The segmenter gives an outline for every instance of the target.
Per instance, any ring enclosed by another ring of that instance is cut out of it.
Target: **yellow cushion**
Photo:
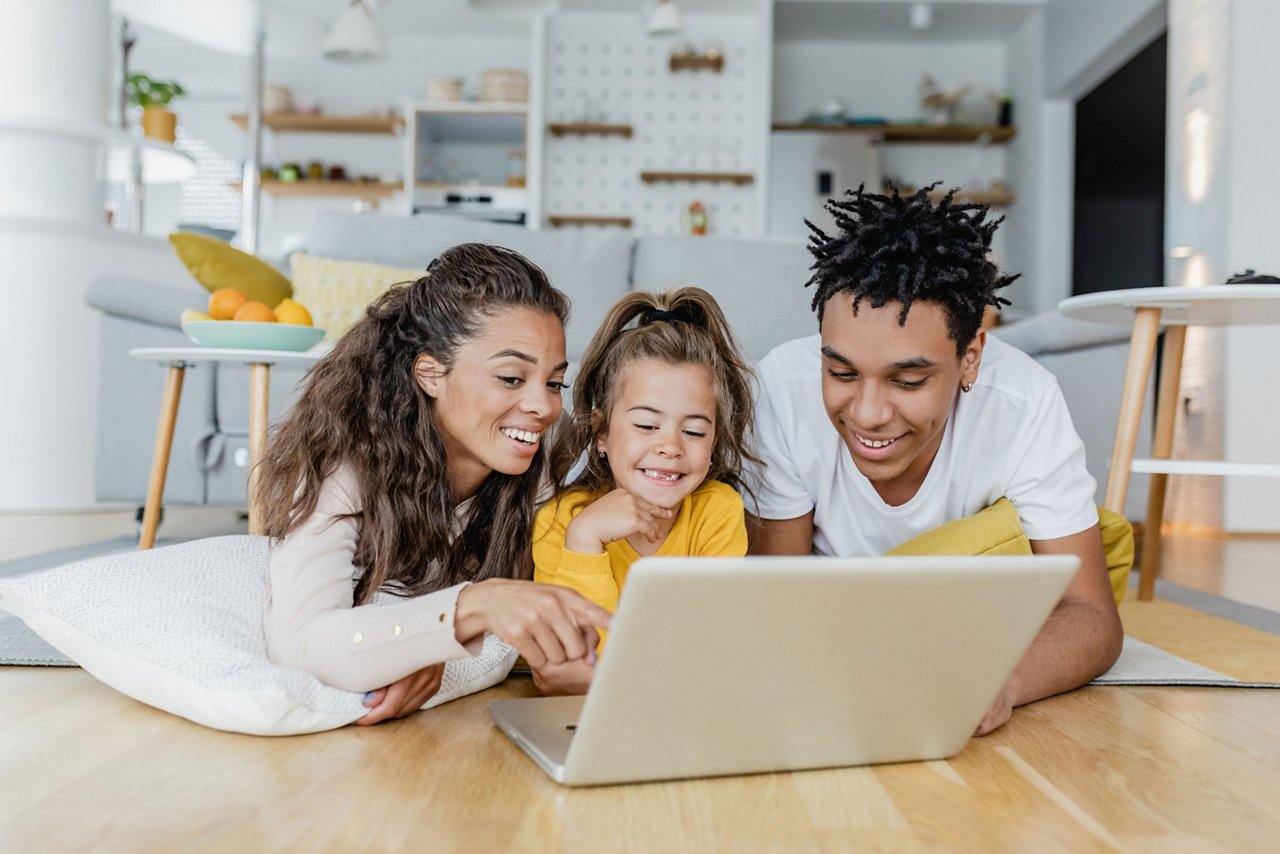
[[[373,263],[330,259],[298,252],[290,258],[293,277],[293,298],[309,309],[315,326],[326,330],[325,340],[336,340],[362,316],[367,306],[394,284],[419,279],[425,272],[421,270],[394,267]]]
[[[1030,542],[1022,529],[1017,511],[1008,499],[1003,499],[971,516],[949,522],[916,536],[889,551],[888,555],[1014,555],[1032,553]],[[1125,518],[1100,506],[1098,510],[1103,543],[1113,595],[1118,604],[1127,588],[1128,576],[1134,557],[1133,529]]]
[[[273,308],[292,293],[289,279],[269,264],[251,255],[236,249],[225,241],[205,235],[185,232],[177,232],[169,235],[169,240],[181,260],[195,279],[211,292],[226,287],[236,288],[252,300],[264,303]]]

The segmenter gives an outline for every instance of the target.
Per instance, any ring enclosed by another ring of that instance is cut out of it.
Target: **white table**
[[[1280,476],[1280,465],[1170,460],[1186,330],[1188,326],[1280,325],[1280,285],[1237,285],[1199,287],[1160,287],[1102,292],[1063,299],[1058,308],[1064,315],[1083,320],[1133,324],[1131,346],[1104,502],[1105,507],[1122,514],[1132,471],[1151,473],[1139,593],[1140,600],[1152,598],[1158,566],[1167,479],[1169,474]],[[1165,332],[1152,459],[1134,460],[1134,452],[1144,400],[1161,326]]]
[[[224,349],[204,347],[140,348],[130,350],[129,355],[136,359],[167,364],[168,368],[157,433],[138,549],[150,549],[154,545],[185,369],[203,363],[226,362],[248,364],[250,371],[250,449],[248,504],[250,534],[262,534],[262,522],[256,499],[257,464],[265,447],[268,429],[269,373],[271,365],[308,367],[327,353],[327,348],[321,346],[305,352],[249,349]]]

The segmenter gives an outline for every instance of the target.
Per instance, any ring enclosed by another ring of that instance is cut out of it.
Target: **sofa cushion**
[[[85,300],[87,304],[108,314],[168,327],[179,330],[181,313],[188,309],[204,309],[208,302],[209,294],[189,280],[180,284],[172,284],[141,279],[125,275],[102,275],[92,278],[86,290]]]
[[[367,262],[331,259],[296,251],[291,257],[293,297],[310,311],[314,325],[326,331],[325,340],[333,342],[364,314],[366,307],[395,283],[416,280],[423,275],[423,269],[396,267]]]
[[[249,298],[273,308],[292,293],[289,279],[273,266],[249,254],[234,248],[226,241],[200,234],[177,232],[169,235],[169,240],[178,256],[191,274],[210,292],[225,288],[235,288]]]
[[[470,241],[502,246],[520,253],[543,269],[554,286],[566,293],[572,302],[572,315],[567,331],[569,360],[579,359],[600,320],[629,287],[629,274],[634,237],[628,232],[580,230],[560,231],[533,231],[520,226],[479,221],[447,215],[404,216],[326,212],[316,217],[306,248],[308,252],[326,257],[373,262],[421,270],[448,247]]]
[[[737,334],[740,346],[753,361],[760,361],[773,347],[788,340],[814,334],[817,329],[816,317],[809,308],[813,291],[804,289],[812,259],[804,242],[797,239],[741,240],[701,237],[642,236],[637,240],[632,285],[636,290],[663,291],[689,285],[703,288],[714,295]]]
[[[0,581],[0,605],[24,620],[35,633],[107,685],[135,699],[209,727],[257,735],[286,735],[334,729],[365,715],[361,694],[326,687],[307,671],[275,665],[268,658],[262,625],[268,575],[268,537],[228,536],[190,542],[166,548],[109,555]],[[439,691],[422,708],[430,708],[493,685],[505,678],[516,658],[516,650],[494,636],[487,636],[479,655],[447,662]],[[374,604],[404,601],[381,593]]]

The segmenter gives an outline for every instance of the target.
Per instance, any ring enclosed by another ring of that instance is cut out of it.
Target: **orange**
[[[289,298],[285,298],[275,309],[274,315],[277,322],[296,325],[313,326],[313,320],[307,308],[301,304]]]
[[[254,301],[246,301],[235,313],[233,319],[237,321],[262,322],[275,322],[275,316],[271,308],[263,303]]]
[[[208,313],[214,320],[228,320],[233,318],[238,310],[248,301],[248,297],[235,288],[222,288],[212,292],[209,301]]]

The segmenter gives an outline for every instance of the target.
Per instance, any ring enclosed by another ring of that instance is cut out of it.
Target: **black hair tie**
[[[682,308],[672,311],[657,309],[653,309],[645,315],[644,326],[658,321],[693,323],[694,321],[687,311]]]

